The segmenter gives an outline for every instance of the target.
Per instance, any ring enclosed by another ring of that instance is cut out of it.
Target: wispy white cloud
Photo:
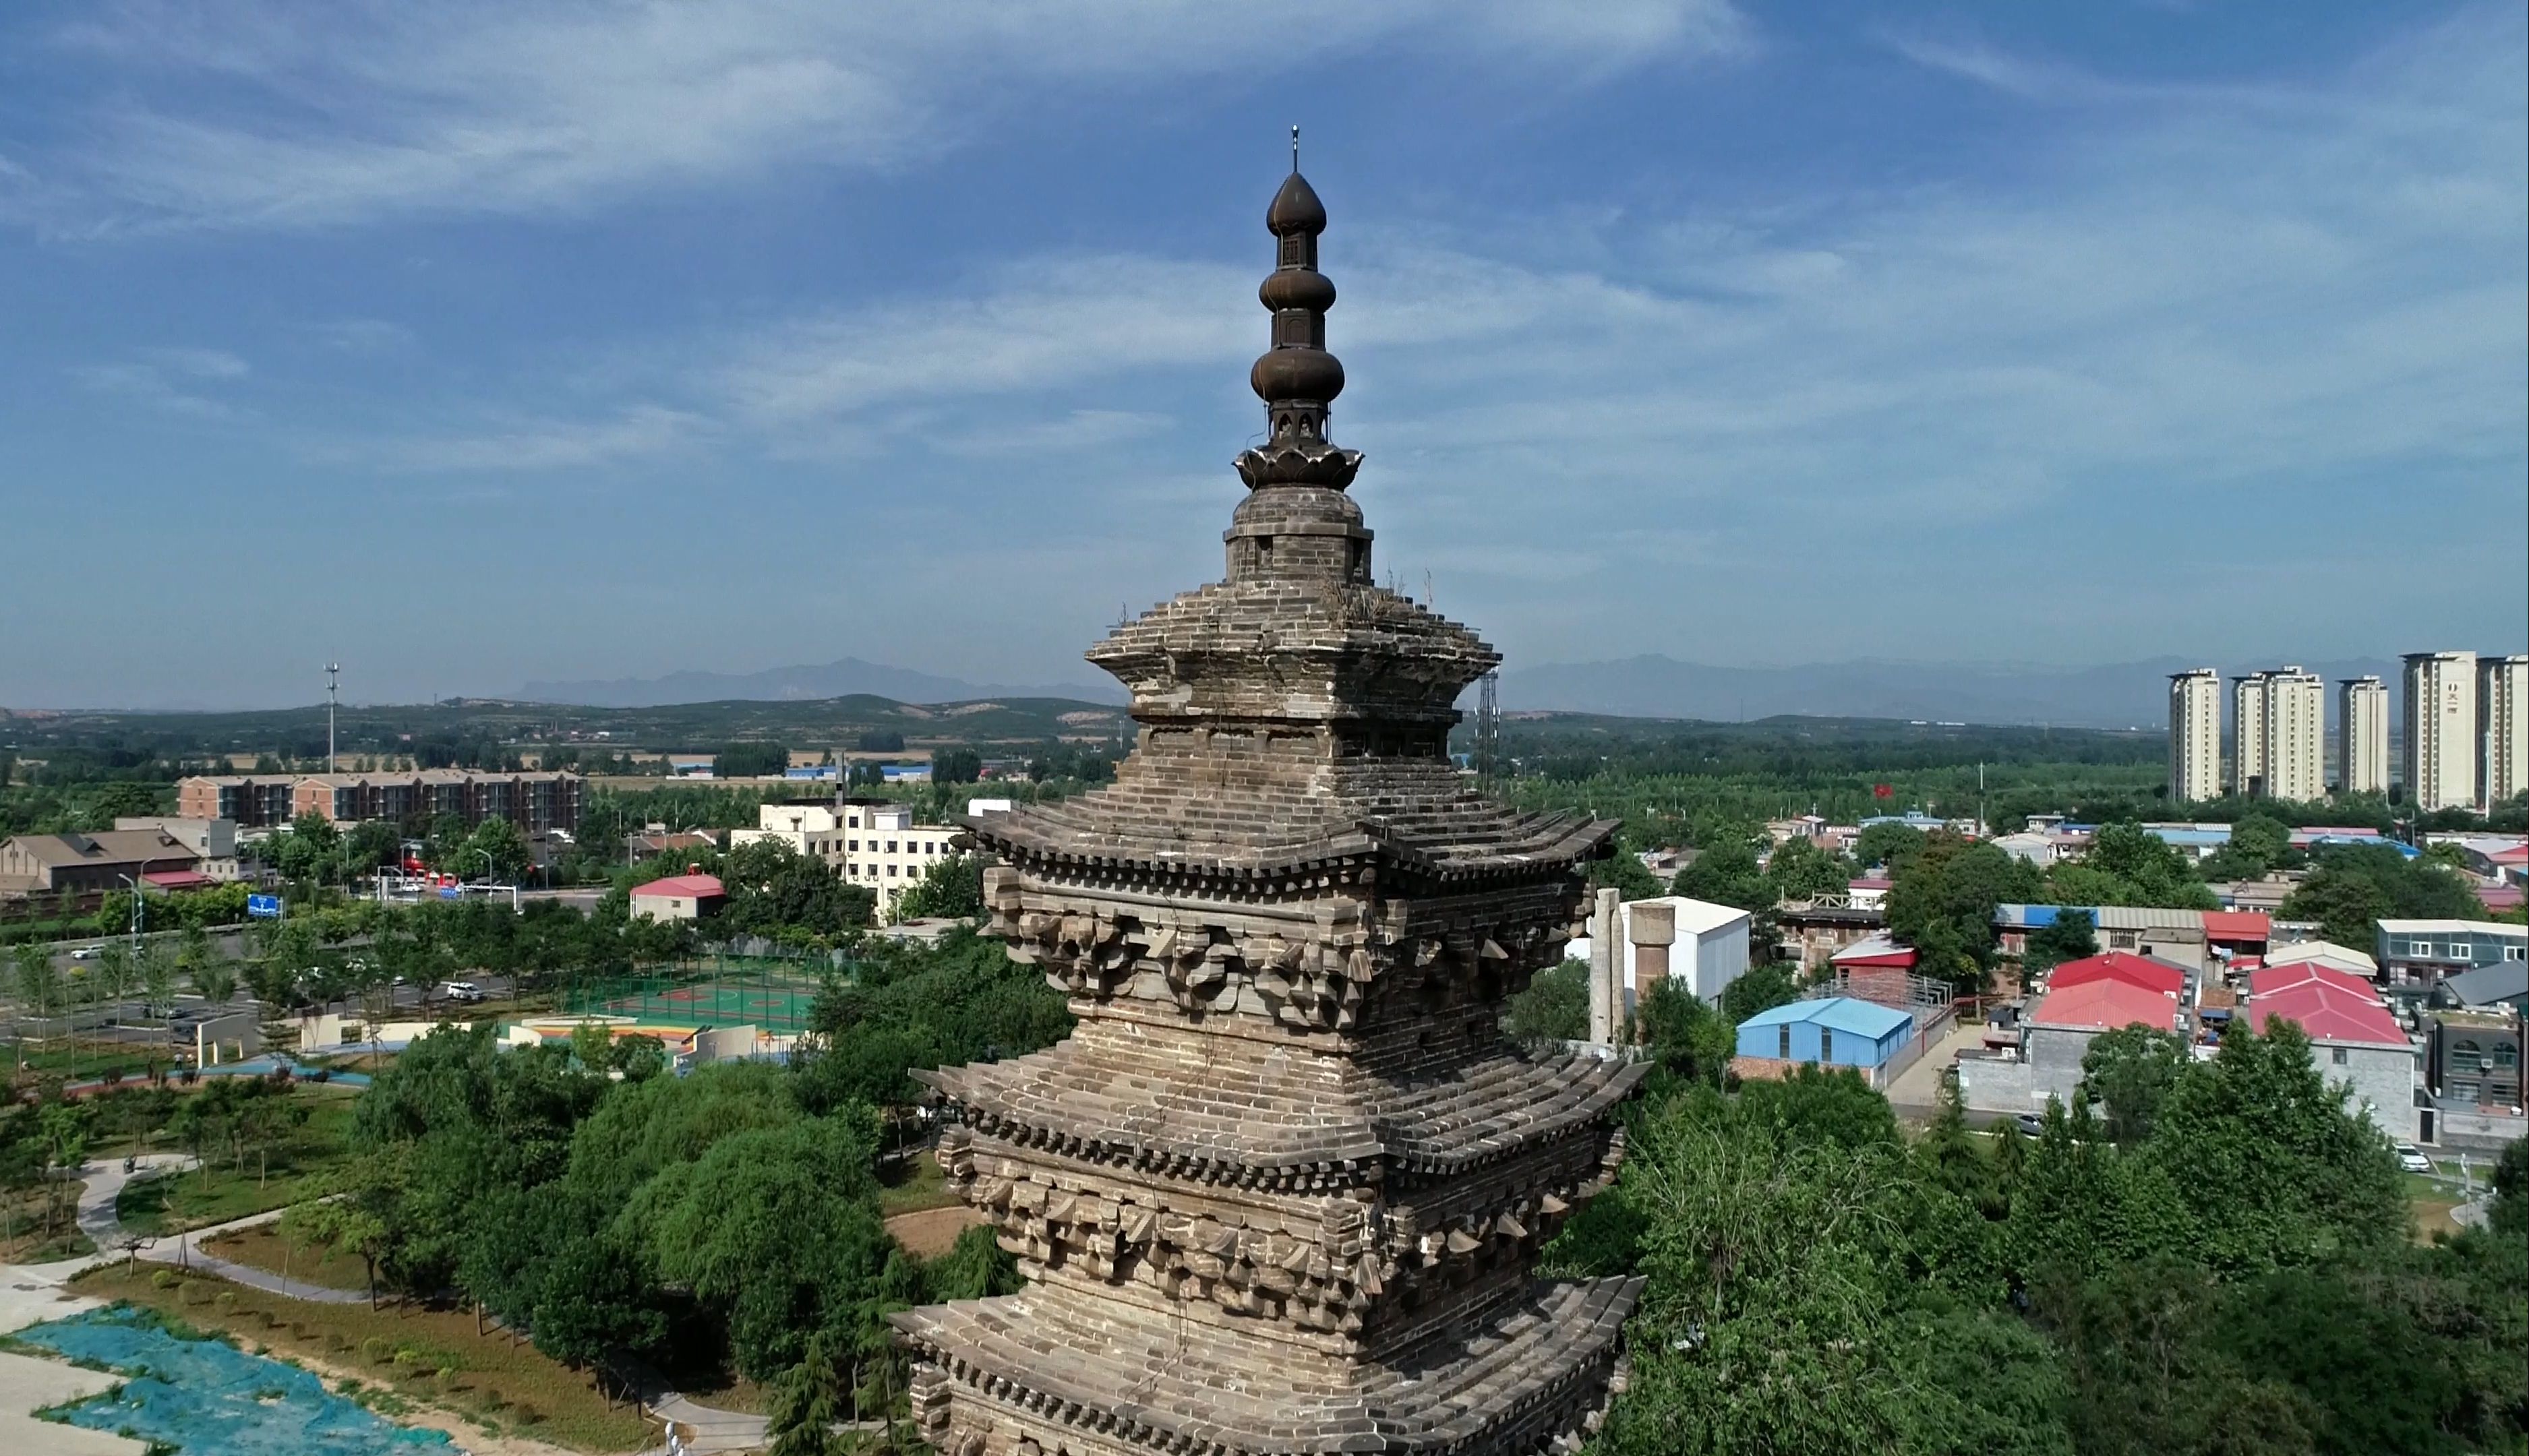
[[[49,189],[15,210],[57,227],[303,227],[356,223],[415,211],[511,213],[587,207],[644,189],[743,180],[806,162],[843,168],[888,168],[961,144],[1020,106],[1144,85],[1245,77],[1386,46],[1515,65],[1524,84],[1572,84],[1661,57],[1725,54],[1747,47],[1749,28],[1726,0],[1617,0],[1586,7],[1538,7],[1512,0],[1395,0],[1376,6],[1305,0],[1261,9],[1189,0],[1026,0],[989,6],[937,5],[920,0],[757,0],[702,6],[672,0],[458,0],[423,7],[373,0],[280,16],[245,3],[185,5],[124,0],[51,33],[60,53],[109,68],[114,81],[89,97],[75,139],[45,159]]]
[[[322,463],[403,473],[520,473],[578,470],[657,458],[696,448],[717,431],[711,421],[690,412],[655,404],[632,404],[589,419],[506,417],[457,426],[441,433],[397,435],[357,441],[313,439],[300,447],[305,458]]]
[[[252,371],[246,361],[235,354],[221,350],[185,347],[156,347],[139,350],[132,359],[75,366],[69,371],[73,379],[92,392],[122,399],[163,413],[199,420],[223,420],[242,417],[248,412],[233,402],[205,392],[205,387],[241,381]]]

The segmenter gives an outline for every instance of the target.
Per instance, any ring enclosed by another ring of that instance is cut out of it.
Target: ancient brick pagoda
[[[1623,1149],[1611,1115],[1643,1068],[1601,1055],[1523,1056],[1496,1030],[1501,1001],[1561,958],[1581,907],[1584,863],[1604,853],[1613,825],[1515,812],[1468,790],[1445,753],[1459,693],[1500,659],[1471,631],[1372,583],[1370,533],[1346,491],[1362,459],[1326,437],[1344,371],[1322,345],[1335,288],[1315,267],[1324,208],[1295,169],[1267,211],[1279,266],[1261,286],[1273,343],[1252,369],[1269,436],[1234,462],[1249,488],[1226,532],[1228,575],[1121,626],[1087,655],[1130,687],[1140,741],[1112,785],[1059,804],[966,821],[995,863],[985,876],[991,931],[1071,995],[1079,1031],[1048,1052],[928,1075],[956,1117],[940,1150],[953,1187],[991,1221],[1031,1279],[1019,1295],[908,1311],[895,1326],[917,1353],[915,1419],[945,1456],[1374,1452],[1531,1453],[1569,1449],[1606,1402],[1639,1280],[1550,1281],[1532,1273],[1540,1245],[1611,1176]]]

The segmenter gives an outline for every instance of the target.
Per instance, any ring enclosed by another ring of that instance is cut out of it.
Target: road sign
[[[249,894],[247,901],[247,915],[252,918],[280,918],[283,914],[283,902],[281,896],[274,894]]]
[[[454,900],[461,898],[461,886],[451,884],[440,887],[438,890],[438,896],[444,899]]]

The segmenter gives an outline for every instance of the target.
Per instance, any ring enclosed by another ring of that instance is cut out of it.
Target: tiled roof
[[[2175,996],[2183,990],[2186,976],[2184,967],[2150,956],[2115,950],[2059,964],[2049,973],[2048,984],[2050,992],[2100,980],[2116,980],[2150,992]]]
[[[697,874],[669,877],[633,888],[629,893],[633,897],[706,898],[726,895],[723,884],[716,876]]]
[[[2103,976],[2051,989],[2027,1017],[2033,1026],[2104,1030],[2138,1024],[2161,1030],[2172,1030],[2177,1008],[2176,994],[2151,990],[2128,981]]]
[[[2252,995],[2249,1006],[2250,1022],[2262,1035],[2273,1019],[2295,1021],[2312,1042],[2406,1049],[2412,1045],[2394,1017],[2376,998],[2328,982],[2312,979],[2268,995]]]

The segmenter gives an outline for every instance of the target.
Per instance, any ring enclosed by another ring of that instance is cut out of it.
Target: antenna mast
[[[340,670],[339,664],[329,663],[325,670],[328,675],[328,773],[339,772],[336,735],[336,712],[338,697],[338,676]]]

